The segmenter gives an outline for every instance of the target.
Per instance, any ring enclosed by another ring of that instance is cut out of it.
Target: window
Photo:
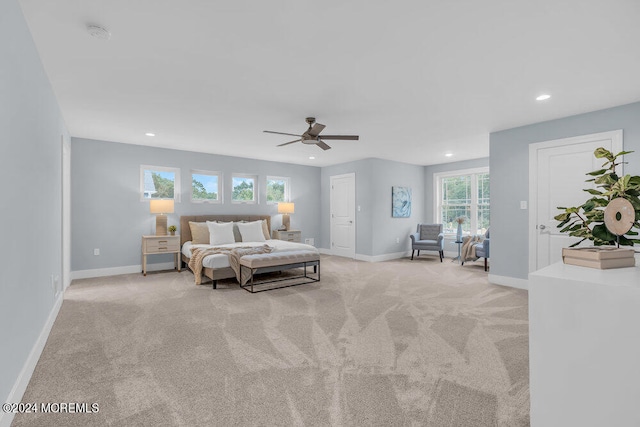
[[[152,199],[173,199],[178,203],[180,200],[180,169],[176,168],[156,166],[141,165],[140,170],[140,187],[141,201]]]
[[[233,174],[232,179],[232,203],[257,203],[257,176],[253,175]]]
[[[266,184],[267,190],[267,203],[272,204],[280,202],[287,202],[290,200],[289,187],[290,178],[286,177],[279,177],[267,176]]]
[[[221,190],[222,174],[219,172],[213,172],[197,170],[191,170],[191,201],[198,203],[222,203],[222,194]]]
[[[488,168],[481,168],[472,170],[456,171],[434,174],[436,201],[436,222],[444,224],[444,234],[455,234],[458,226],[456,218],[465,216],[466,221],[462,225],[463,232],[473,234],[483,234],[490,225],[490,198],[489,173]]]

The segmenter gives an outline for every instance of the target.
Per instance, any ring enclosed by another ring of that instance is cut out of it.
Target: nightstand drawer
[[[179,241],[175,238],[163,239],[165,238],[157,239],[146,239],[145,244],[144,253],[153,253],[172,252],[179,251]]]
[[[301,231],[297,230],[286,231],[278,230],[274,230],[273,235],[275,239],[300,243],[301,241]]]

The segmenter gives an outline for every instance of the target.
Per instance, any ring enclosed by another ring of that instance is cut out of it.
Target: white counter
[[[530,366],[531,422],[532,427],[573,426],[640,426],[640,266],[640,259],[636,255],[636,267],[605,270],[601,270],[556,263],[529,275]]]

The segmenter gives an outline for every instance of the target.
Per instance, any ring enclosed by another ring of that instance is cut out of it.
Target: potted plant
[[[169,231],[171,235],[175,235],[175,233],[177,229],[178,228],[174,225],[172,225],[168,227],[168,231]]]
[[[640,244],[640,240],[633,237],[638,236],[638,232],[633,230],[640,228],[640,176],[634,176],[626,175],[620,178],[616,172],[616,166],[625,163],[617,159],[623,155],[631,153],[633,151],[625,151],[615,154],[599,146],[594,152],[594,157],[607,159],[601,169],[587,173],[591,178],[584,182],[594,182],[597,187],[582,190],[593,196],[580,206],[572,207],[557,207],[564,211],[553,218],[560,222],[556,225],[562,232],[581,239],[569,247],[574,247],[586,240],[591,240],[595,246],[620,244],[618,245],[632,246],[636,243]],[[618,236],[607,229],[605,225],[605,209],[615,198],[623,198],[630,202],[635,212],[635,218],[631,229],[623,235]]]

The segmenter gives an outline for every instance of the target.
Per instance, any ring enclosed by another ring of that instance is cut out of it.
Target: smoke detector
[[[90,35],[96,38],[97,38],[105,40],[109,40],[111,36],[110,32],[108,30],[101,26],[92,24],[88,24],[87,26],[87,30]]]

